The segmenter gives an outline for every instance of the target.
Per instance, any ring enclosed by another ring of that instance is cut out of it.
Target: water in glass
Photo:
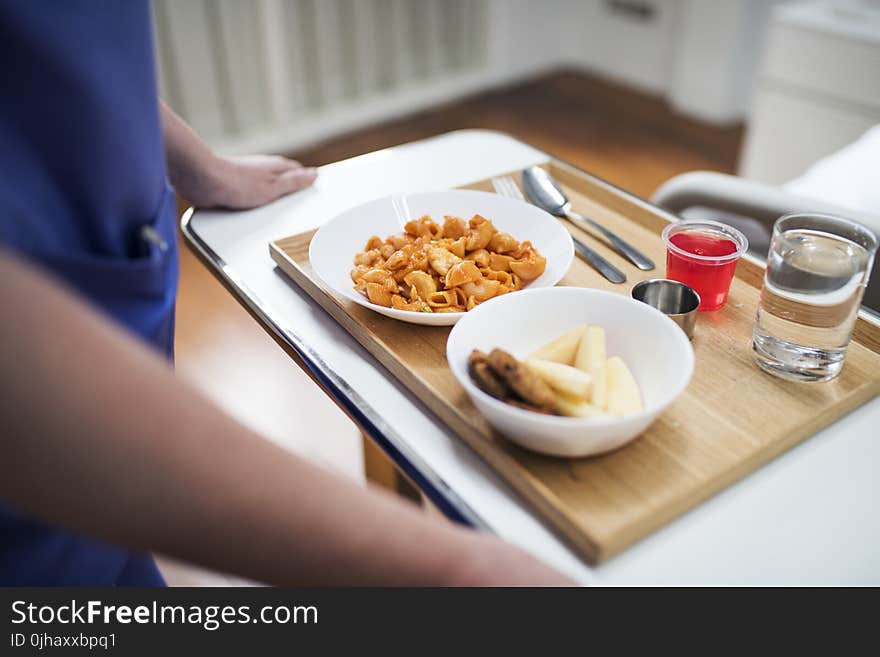
[[[876,244],[871,244],[871,235],[860,244],[842,235],[810,227],[819,223],[790,221],[774,230],[753,338],[753,348],[757,362],[762,368],[785,378],[800,380],[825,380],[835,377],[843,366],[846,350],[859,309]]]

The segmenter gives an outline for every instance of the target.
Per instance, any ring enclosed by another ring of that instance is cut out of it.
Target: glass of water
[[[803,381],[822,381],[832,379],[840,373],[878,244],[877,238],[871,230],[854,221],[823,214],[793,214],[782,217],[775,223],[753,337],[753,352],[759,366],[768,372],[787,379]]]

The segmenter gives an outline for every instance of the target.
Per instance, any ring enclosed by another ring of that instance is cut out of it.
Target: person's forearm
[[[275,155],[228,157],[215,154],[183,120],[160,100],[164,143],[169,179],[180,195],[195,206],[237,209],[248,209],[260,206],[310,186],[317,177],[317,169],[302,166],[297,160]]]
[[[186,196],[192,196],[192,193],[187,194],[188,190],[206,190],[206,197],[216,193],[215,189],[222,184],[219,172],[225,165],[202,140],[189,125],[164,103],[160,100],[160,112],[168,173],[171,183]],[[205,199],[196,197],[187,199],[197,205],[202,205]]]
[[[0,497],[40,517],[135,548],[150,549],[263,581],[302,584],[442,584],[452,581],[473,540],[472,534],[432,520],[383,493],[367,492],[280,449],[241,426],[178,379],[164,362],[33,270],[0,252],[0,299],[5,311],[0,327],[0,450]]]

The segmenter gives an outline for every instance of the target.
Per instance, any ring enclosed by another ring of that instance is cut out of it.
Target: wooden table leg
[[[382,487],[394,493],[422,505],[422,496],[419,490],[398,470],[390,459],[376,444],[372,439],[362,432],[362,437],[364,457],[364,470],[368,482]]]

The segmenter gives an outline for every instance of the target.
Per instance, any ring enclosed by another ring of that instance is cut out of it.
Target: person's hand
[[[273,155],[255,155],[235,157],[217,157],[205,175],[187,179],[183,190],[178,183],[180,193],[191,202],[202,207],[220,207],[232,209],[248,209],[261,206],[311,185],[317,177],[317,170],[304,166],[295,160]]]
[[[169,179],[181,196],[194,205],[202,207],[220,207],[232,209],[248,209],[260,206],[307,187],[313,183],[317,175],[316,169],[303,167],[299,162],[281,156],[267,155],[228,157],[215,154],[182,119],[163,102],[159,102]]]
[[[487,535],[475,534],[468,547],[467,556],[455,567],[451,586],[497,587],[533,586],[546,587],[577,587],[577,583],[555,570],[547,566],[518,548]]]

